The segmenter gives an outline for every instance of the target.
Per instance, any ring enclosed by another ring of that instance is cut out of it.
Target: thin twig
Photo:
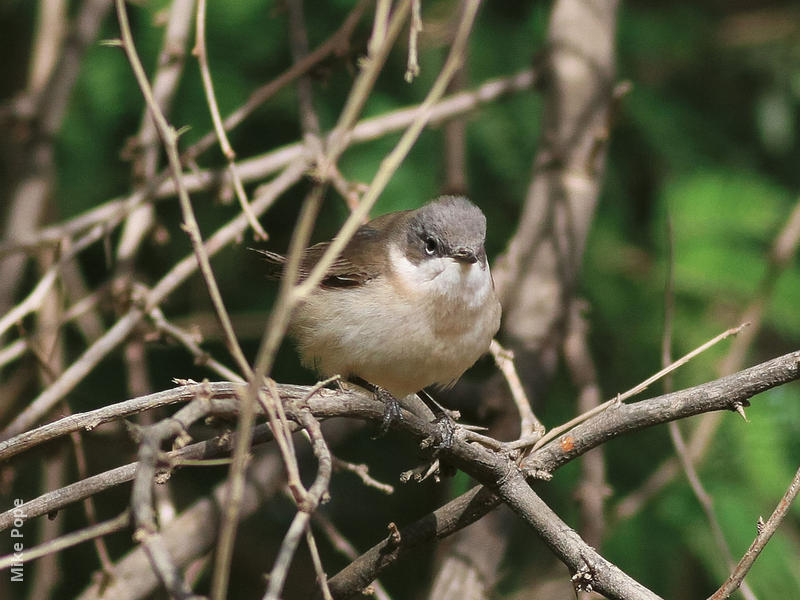
[[[198,0],[195,31],[196,39],[195,47],[192,52],[197,58],[200,70],[204,91],[214,127],[222,152],[228,163],[228,171],[234,184],[235,192],[241,208],[255,234],[257,240],[266,240],[268,236],[253,213],[235,163],[236,155],[228,139],[219,110],[209,68],[205,40],[206,0]]]
[[[292,492],[295,503],[299,505],[306,501],[308,492],[303,485],[300,476],[292,436],[292,432],[283,412],[279,393],[274,380],[268,379],[266,384],[270,394],[259,393],[257,397],[258,401],[269,420],[269,424],[279,448],[287,473],[287,485]]]
[[[224,365],[216,360],[200,347],[198,341],[193,336],[182,329],[169,322],[164,315],[160,308],[156,307],[150,311],[149,315],[158,330],[178,341],[182,345],[195,357],[195,363],[204,366],[213,371],[225,379],[243,383],[245,380],[240,376]]]
[[[50,266],[33,289],[26,298],[0,318],[0,337],[4,334],[8,329],[18,323],[27,315],[39,309],[44,301],[48,297],[61,269],[67,263],[72,260],[83,250],[106,235],[107,231],[103,225],[95,225],[89,232],[70,245],[56,263]]]
[[[157,63],[157,68],[152,81],[153,96],[165,115],[169,113],[185,65],[186,48],[191,29],[194,0],[176,0],[171,4]],[[141,116],[139,130],[133,141],[134,149],[134,158],[132,166],[133,180],[142,183],[148,183],[156,178],[160,154],[160,145],[155,121],[151,118],[149,108],[145,105]],[[143,203],[128,215],[125,221],[117,248],[117,259],[121,264],[123,275],[132,274],[133,258],[153,225],[155,212],[153,203]]]
[[[506,349],[500,345],[497,340],[493,339],[489,348],[497,366],[505,378],[520,417],[520,439],[530,443],[534,442],[545,434],[545,428],[532,411],[531,406],[515,368],[513,351]]]
[[[423,28],[421,13],[421,0],[413,0],[411,8],[411,20],[409,28],[409,44],[407,67],[404,77],[407,83],[412,83],[415,77],[419,75],[420,69],[418,61],[418,37]]]
[[[228,479],[228,496],[225,503],[212,579],[211,596],[214,600],[222,600],[226,593],[232,555],[244,485],[244,471],[249,450],[254,408],[263,379],[268,376],[278,347],[285,334],[292,309],[313,287],[300,292],[300,286],[293,286],[301,254],[310,239],[311,229],[324,192],[323,187],[318,184],[304,202],[299,222],[293,233],[287,264],[276,301],[271,313],[257,353],[253,375],[249,379],[248,394],[244,397],[237,425],[236,445]],[[346,145],[342,138],[352,127],[374,84],[408,10],[408,0],[404,0],[393,16],[390,31],[377,53],[363,69],[355,81],[336,126],[331,134],[326,160],[334,164]],[[348,232],[343,226],[337,238],[347,240],[355,233],[355,228]],[[321,280],[324,272],[318,270],[310,275],[315,286]],[[368,202],[362,202],[364,217],[374,202],[375,198]],[[338,249],[328,249],[322,260],[334,250],[333,259],[342,250]]]
[[[297,80],[298,102],[302,129],[307,144],[311,144],[310,136],[316,137],[316,143],[319,147],[320,120],[314,108],[313,99],[313,91],[311,81],[308,76],[304,75]],[[295,65],[299,63],[308,56],[309,51],[308,36],[305,24],[303,4],[302,0],[289,0],[287,4],[289,16],[289,27],[291,51]]]
[[[306,530],[311,515],[328,492],[328,488],[332,471],[332,464],[331,455],[323,436],[318,422],[307,409],[301,409],[296,416],[301,425],[310,437],[313,451],[318,461],[317,474],[313,483],[309,488],[304,504],[298,506],[299,510],[292,522],[285,536],[270,574],[268,587],[263,600],[278,600],[292,559],[302,534]],[[329,593],[327,583],[323,574],[320,580],[320,585]]]
[[[140,302],[144,305],[144,311],[136,305],[68,367],[55,383],[44,390],[0,433],[0,442],[23,432],[40,420],[61,398],[72,390],[101,360],[127,338],[148,311],[159,304],[191,275],[196,271],[198,264],[196,256],[192,253],[177,263]],[[254,211],[258,214],[266,210],[276,198],[300,179],[306,168],[305,157],[300,156],[299,160],[291,164],[277,177],[262,188],[253,203]],[[208,254],[213,255],[235,239],[249,226],[244,215],[239,214],[210,237],[205,246]]]
[[[310,527],[307,527],[305,533],[305,537],[314,568],[317,575],[317,581],[320,587],[324,600],[333,600],[327,581],[327,576],[324,570],[313,533]]]
[[[743,582],[744,578],[765,546],[777,529],[800,490],[800,469],[798,469],[791,481],[787,490],[765,524],[760,517],[757,526],[758,534],[727,580],[708,600],[727,600]]]
[[[367,464],[358,464],[343,460],[332,456],[334,470],[341,470],[351,472],[358,476],[365,485],[377,489],[386,494],[390,494],[394,493],[394,486],[379,481],[370,476]]]
[[[223,124],[225,131],[230,131],[239,125],[260,106],[279,91],[306,73],[321,61],[333,54],[341,52],[345,49],[353,31],[370,3],[370,0],[359,0],[344,20],[340,28],[316,49],[276,78],[253,92],[245,103],[224,119]],[[211,131],[185,151],[183,156],[187,159],[194,158],[211,147],[216,140],[216,131]]]
[[[130,513],[126,511],[116,517],[100,523],[94,524],[81,530],[67,534],[29,549],[25,549],[21,554],[12,554],[0,558],[0,570],[8,569],[18,563],[25,563],[48,555],[57,553],[87,541],[94,540],[130,527]]]
[[[709,348],[732,335],[738,334],[743,328],[748,327],[748,322],[737,327],[729,329],[696,348],[668,366],[631,389],[578,416],[564,424],[551,430],[533,446],[535,450],[543,446],[564,432],[583,422],[589,418],[605,410],[610,406],[621,403],[626,399],[638,394],[645,390],[654,382],[675,370]]]
[[[712,498],[703,485],[690,457],[686,444],[678,423],[672,420],[668,425],[669,434],[679,460],[690,486],[708,521],[715,542],[728,569],[733,569],[733,556],[716,513]],[[671,219],[669,213],[666,218],[666,240],[667,238],[665,289],[664,294],[664,330],[662,338],[662,366],[667,367],[672,361],[672,328],[675,302],[674,289],[674,237]],[[741,590],[746,600],[756,600],[756,596],[748,586],[744,585]],[[663,389],[666,394],[672,391],[672,376],[668,375],[664,378]]]
[[[182,169],[177,144],[178,134],[169,124],[153,96],[151,88],[135,48],[125,9],[124,0],[115,0],[122,39],[122,44],[142,93],[150,110],[165,148],[175,184],[177,189],[184,222],[183,226],[191,241],[202,274],[225,335],[226,345],[242,373],[249,377],[252,372],[235,335],[212,269],[210,263],[188,194],[182,180]]]

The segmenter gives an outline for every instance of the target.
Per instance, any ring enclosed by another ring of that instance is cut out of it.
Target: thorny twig
[[[708,600],[727,600],[742,583],[744,578],[751,568],[766,544],[775,532],[800,491],[800,469],[798,469],[791,481],[788,488],[766,523],[760,517],[757,526],[758,534],[725,583],[711,596]]]
[[[758,285],[758,291],[753,299],[742,312],[740,322],[753,324],[735,338],[727,355],[717,370],[718,374],[723,375],[729,374],[741,368],[748,350],[761,328],[764,313],[779,277],[790,265],[800,243],[800,200],[798,200],[784,224],[774,239],[768,257],[767,271]],[[671,458],[662,463],[651,475],[640,488],[620,500],[616,505],[613,512],[617,518],[627,518],[639,511],[646,501],[657,494],[679,474],[677,459]],[[711,414],[704,417],[692,433],[687,446],[689,454],[693,461],[697,461],[707,449],[720,422],[719,415]]]
[[[733,556],[725,537],[714,507],[712,498],[703,485],[689,455],[684,438],[678,423],[674,421],[667,424],[669,434],[680,463],[685,473],[690,486],[707,518],[715,542],[725,562],[729,569],[733,567]],[[666,227],[667,250],[666,255],[666,271],[664,297],[664,330],[662,338],[662,365],[665,369],[672,361],[672,329],[674,314],[674,238],[671,218],[667,214]],[[741,589],[746,600],[756,600],[756,596],[746,583]],[[663,388],[665,393],[672,392],[672,377],[669,375],[664,378]],[[745,413],[742,407],[740,415]]]
[[[665,368],[629,390],[578,416],[564,424],[551,430],[534,445],[534,450],[543,446],[555,438],[589,418],[605,410],[611,406],[621,403],[626,399],[636,395],[648,388],[654,382],[675,370],[714,345],[727,338],[740,332],[743,328],[747,327],[748,323],[728,329],[685,355]]]

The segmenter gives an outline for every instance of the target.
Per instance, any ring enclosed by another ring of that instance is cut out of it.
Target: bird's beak
[[[460,262],[468,264],[473,264],[477,262],[477,257],[475,251],[463,247],[458,249],[452,254],[452,258]]]

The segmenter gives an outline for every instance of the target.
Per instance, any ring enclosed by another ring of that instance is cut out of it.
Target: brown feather
[[[387,256],[388,239],[396,229],[396,221],[408,218],[409,211],[401,211],[381,216],[360,227],[338,257],[328,269],[320,285],[325,288],[350,288],[360,286],[384,273]],[[332,242],[322,242],[305,249],[298,270],[298,277],[301,282],[305,280],[329,247]],[[263,256],[272,266],[268,274],[276,279],[281,277],[287,260],[285,256],[270,251],[254,249]]]

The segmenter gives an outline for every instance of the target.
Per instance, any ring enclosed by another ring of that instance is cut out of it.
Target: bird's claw
[[[377,433],[372,438],[377,439],[383,437],[388,431],[392,424],[403,420],[402,411],[401,407],[397,399],[387,391],[382,388],[375,386],[374,393],[376,397],[384,403],[384,408],[383,417]]]

